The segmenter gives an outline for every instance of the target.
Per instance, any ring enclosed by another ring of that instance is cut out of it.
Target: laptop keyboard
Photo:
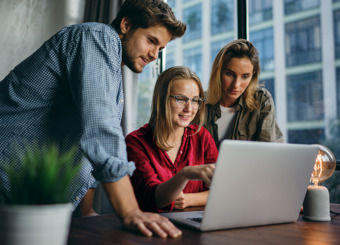
[[[189,220],[194,221],[200,223],[202,222],[202,217],[192,217],[190,218],[186,218]]]

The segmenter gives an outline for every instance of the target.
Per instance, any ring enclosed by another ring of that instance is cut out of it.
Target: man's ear
[[[120,25],[120,29],[122,34],[126,34],[131,28],[131,25],[132,27],[131,20],[127,17],[123,17],[125,18],[122,18]]]

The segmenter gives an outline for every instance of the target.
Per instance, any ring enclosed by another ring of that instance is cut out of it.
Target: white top
[[[218,127],[218,136],[220,142],[224,137],[228,129],[234,115],[235,115],[235,111],[234,107],[224,107],[220,105],[221,112],[221,116],[216,122],[216,123]]]

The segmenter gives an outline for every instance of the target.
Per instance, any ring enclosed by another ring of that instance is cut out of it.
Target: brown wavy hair
[[[217,103],[221,100],[222,96],[222,82],[221,75],[225,66],[226,66],[232,58],[242,58],[246,57],[250,60],[253,66],[253,73],[251,81],[246,89],[243,93],[242,96],[245,102],[245,106],[251,111],[255,109],[259,106],[254,97],[255,92],[258,85],[258,81],[260,73],[260,68],[259,55],[258,51],[254,45],[250,41],[243,39],[239,39],[231,42],[222,48],[216,56],[212,66],[207,95],[207,103],[213,105]]]
[[[141,28],[145,29],[151,27],[161,24],[165,26],[172,36],[172,40],[179,37],[183,36],[185,32],[186,28],[186,24],[177,19],[176,18],[172,10],[168,4],[162,0],[125,0],[122,5],[116,17],[111,24],[116,30],[120,34],[121,32],[120,25],[123,18],[126,17],[131,21],[132,27],[134,29]]]
[[[169,146],[166,142],[168,138],[173,130],[173,125],[171,115],[170,94],[174,81],[182,79],[190,79],[194,80],[197,84],[199,88],[199,96],[204,99],[204,91],[202,85],[198,76],[192,71],[188,68],[184,66],[174,66],[163,71],[158,78],[156,82],[153,94],[151,113],[149,124],[153,132],[156,143],[160,148],[166,151],[172,148],[172,146]],[[199,122],[199,126],[196,134],[200,130],[203,124],[203,120],[205,107],[204,103],[203,103],[192,122]]]

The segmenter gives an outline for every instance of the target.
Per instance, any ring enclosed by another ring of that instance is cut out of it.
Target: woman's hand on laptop
[[[207,164],[194,166],[190,166],[184,167],[181,171],[183,175],[186,179],[193,180],[200,180],[204,181],[207,187],[209,187],[211,182],[212,177],[215,169],[215,165],[214,163],[212,164]]]

